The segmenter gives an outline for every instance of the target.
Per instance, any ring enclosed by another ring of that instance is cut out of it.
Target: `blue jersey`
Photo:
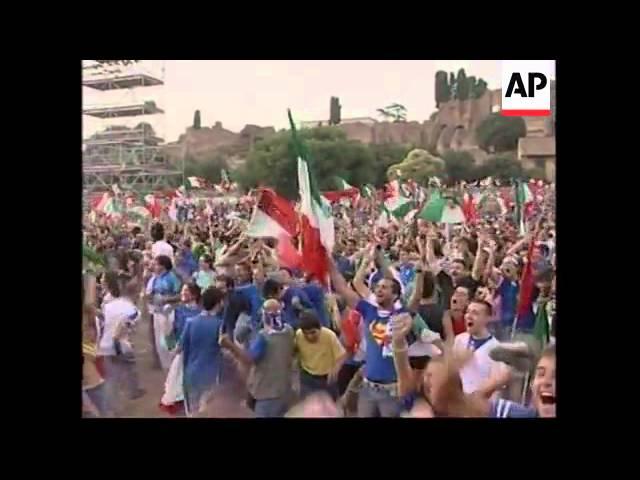
[[[538,416],[536,410],[508,400],[500,399],[490,401],[490,407],[489,418],[535,418]]]
[[[364,377],[371,381],[382,383],[393,383],[397,381],[397,376],[392,356],[387,356],[383,355],[383,349],[385,345],[389,340],[387,337],[387,325],[392,315],[402,313],[407,311],[402,307],[396,308],[391,312],[381,310],[377,307],[365,300],[360,300],[355,309],[361,314],[365,332],[366,350],[364,373]]]

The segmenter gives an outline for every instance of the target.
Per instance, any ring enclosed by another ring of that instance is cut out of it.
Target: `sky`
[[[352,60],[167,60],[163,61],[143,61],[135,68],[160,75],[164,67],[164,87],[139,88],[133,93],[125,92],[103,93],[83,87],[83,102],[85,106],[133,102],[149,99],[165,110],[165,115],[140,117],[127,121],[97,121],[83,115],[83,127],[85,136],[110,124],[124,124],[131,127],[143,119],[150,122],[156,131],[168,142],[174,141],[192,124],[195,109],[201,111],[202,126],[211,126],[219,120],[227,130],[238,132],[247,124],[285,128],[288,123],[286,109],[291,108],[295,121],[327,120],[329,116],[330,96],[338,96],[342,107],[342,118],[359,117],[376,117],[376,109],[398,102],[407,108],[408,120],[427,120],[435,109],[434,89],[435,71],[442,70],[457,72],[459,68],[464,68],[468,76],[483,77],[491,89],[500,88],[500,62],[493,60]]]

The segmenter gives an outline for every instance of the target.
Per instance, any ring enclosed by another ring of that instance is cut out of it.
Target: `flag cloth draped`
[[[152,194],[149,194],[144,197],[145,203],[149,212],[153,218],[157,218],[160,216],[162,209],[159,199]]]
[[[328,272],[328,254],[332,253],[335,239],[334,222],[331,207],[328,201],[322,197],[317,187],[317,183],[313,173],[313,164],[309,153],[299,140],[290,110],[288,112],[289,119],[293,141],[297,154],[299,192],[300,196],[300,209],[302,229],[303,270],[307,273],[313,275],[320,281],[326,284]]]
[[[534,199],[529,189],[527,184],[519,180],[517,180],[515,184],[515,207],[516,223],[518,226],[520,235],[526,235],[525,214],[525,206]]]
[[[463,204],[462,208],[465,217],[468,222],[475,222],[478,217],[473,197],[470,193],[466,192],[463,195]]]
[[[412,201],[404,195],[402,189],[398,180],[394,180],[388,184],[386,192],[387,192],[387,197],[384,202],[386,209],[394,216],[398,218],[402,218],[407,215],[412,208]]]
[[[452,224],[465,222],[465,217],[461,207],[452,200],[441,196],[440,192],[436,190],[431,196],[428,202],[418,216],[420,218],[431,222]]]
[[[193,177],[188,177],[187,179],[189,183],[192,188],[201,189],[208,189],[213,188],[213,186],[210,182],[205,179],[201,177],[197,177],[191,176]]]
[[[550,338],[550,327],[548,317],[547,309],[548,301],[544,301],[546,302],[541,302],[538,306],[538,310],[536,315],[533,333],[540,343],[543,349],[549,342]]]
[[[521,277],[518,303],[514,325],[514,332],[520,319],[525,317],[531,309],[532,305],[534,288],[534,279],[532,261],[533,250],[535,246],[535,242],[531,241],[528,249],[527,262]]]
[[[293,206],[289,201],[277,195],[273,190],[264,188],[260,190],[260,196],[258,202],[254,208],[253,214],[247,229],[247,235],[251,237],[265,237],[280,238],[281,236],[290,237],[295,236],[297,231],[297,215]]]

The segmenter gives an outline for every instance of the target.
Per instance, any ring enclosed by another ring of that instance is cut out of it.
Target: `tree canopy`
[[[309,149],[312,159],[312,169],[321,190],[334,190],[332,178],[338,175],[352,185],[360,185],[373,182],[374,178],[375,160],[373,153],[366,145],[356,141],[347,140],[345,133],[336,127],[321,127],[312,129],[303,129],[298,134]],[[261,184],[275,188],[282,195],[291,199],[296,198],[298,190],[297,177],[297,157],[289,130],[276,134],[263,141],[258,142],[250,153],[244,166],[239,173],[238,180],[246,188],[251,188]]]
[[[444,172],[444,163],[442,159],[431,155],[430,153],[422,149],[414,149],[408,153],[402,162],[388,166],[387,173],[388,178],[393,178],[398,176],[402,179],[412,179],[418,183],[426,185],[429,177],[434,176],[441,176]]]
[[[480,147],[484,150],[491,153],[496,152],[514,151],[517,147],[518,139],[526,135],[526,128],[524,120],[520,117],[506,117],[494,112],[486,118],[476,129],[476,138]]]
[[[377,109],[378,114],[382,116],[386,120],[391,120],[394,122],[401,122],[406,121],[407,115],[407,110],[404,106],[397,103],[394,103],[386,107]]]
[[[491,157],[481,166],[477,167],[477,178],[484,178],[489,176],[503,180],[508,180],[514,178],[520,178],[526,175],[521,163],[511,154],[502,154]]]
[[[457,182],[461,180],[470,181],[477,179],[478,172],[472,155],[468,152],[462,152],[448,151],[442,156],[445,164],[445,170],[447,178],[449,182]]]

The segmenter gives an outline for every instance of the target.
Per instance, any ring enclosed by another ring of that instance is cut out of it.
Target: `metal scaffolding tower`
[[[89,117],[100,128],[83,141],[83,187],[86,194],[109,190],[114,183],[126,190],[151,191],[177,185],[183,172],[169,164],[162,152],[164,139],[158,136],[155,129],[147,120],[151,116],[163,116],[164,112],[156,103],[164,84],[164,63],[159,75],[145,72],[138,63],[131,66],[114,66],[85,61],[83,65],[83,89],[88,88],[99,97],[105,95],[107,102],[99,105],[88,105],[83,101],[83,115]],[[140,99],[141,92],[148,96]]]

